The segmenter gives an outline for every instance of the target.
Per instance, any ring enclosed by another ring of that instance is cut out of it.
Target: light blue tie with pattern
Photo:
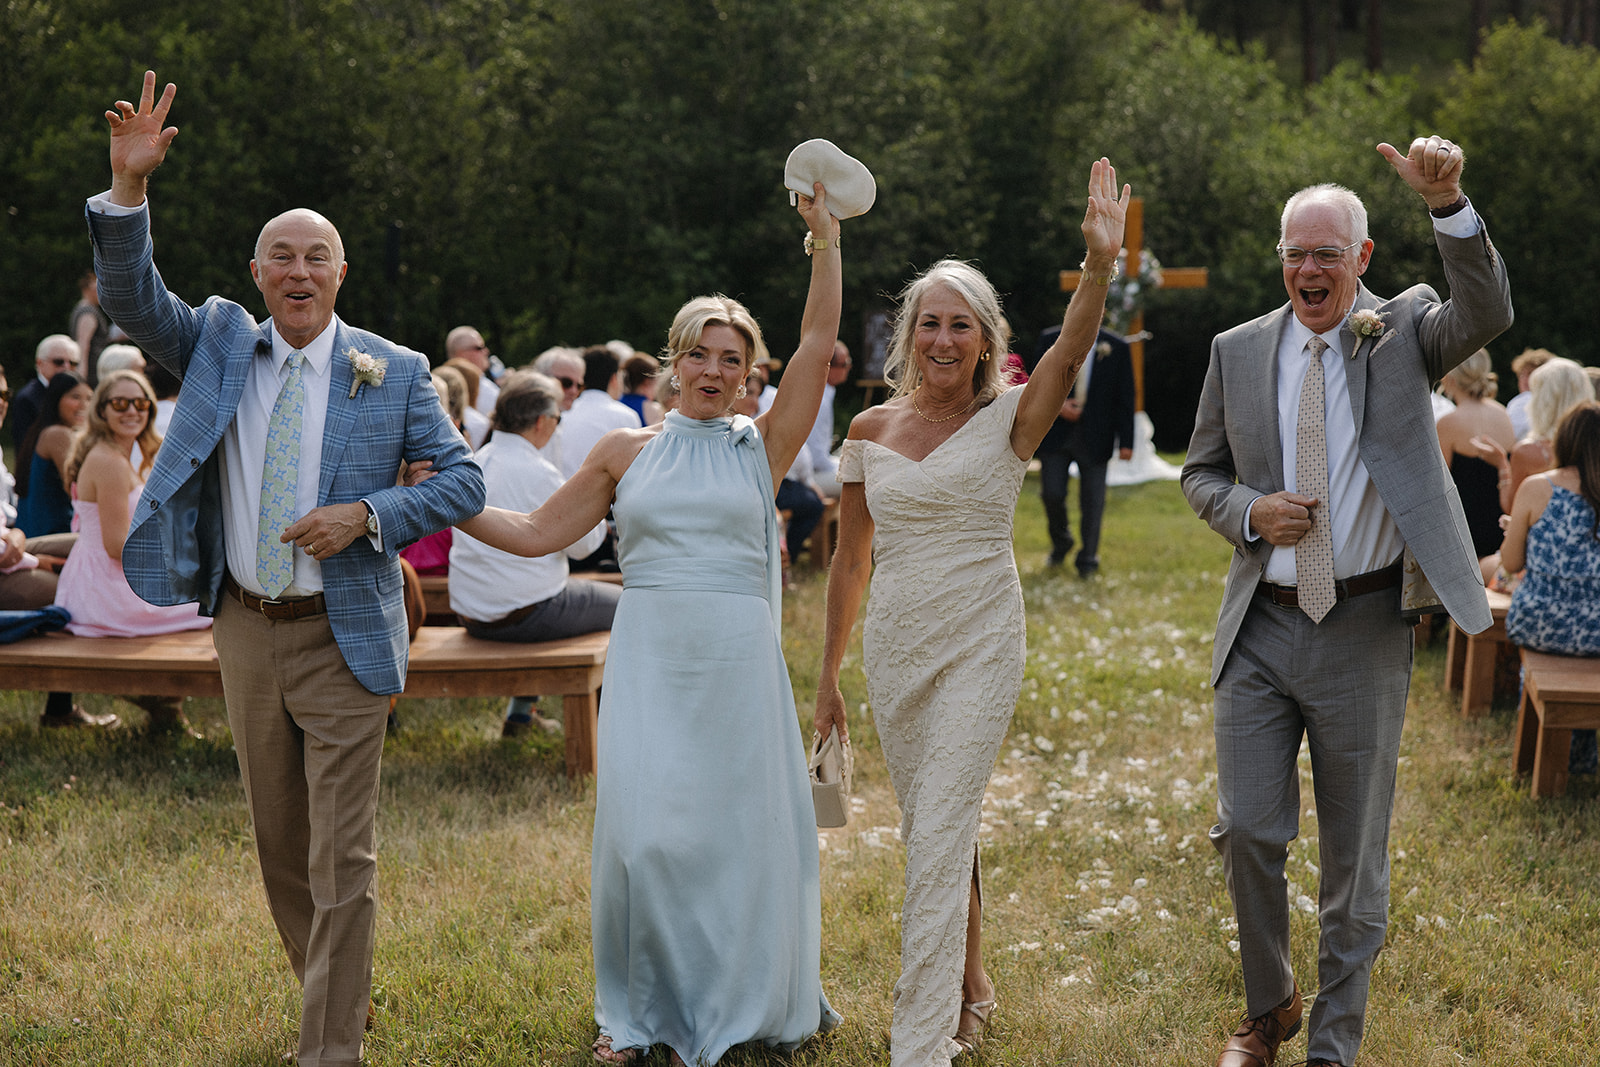
[[[269,418],[259,511],[256,574],[257,582],[269,597],[279,597],[293,580],[293,544],[281,542],[280,535],[295,520],[304,400],[301,369],[304,357],[300,351],[293,351],[288,358],[290,371],[279,393]]]

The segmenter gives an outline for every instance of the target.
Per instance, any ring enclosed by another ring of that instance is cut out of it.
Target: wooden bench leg
[[[1544,728],[1541,721],[1534,759],[1532,793],[1533,798],[1560,796],[1564,793],[1567,783],[1572,731],[1568,729]]]
[[[1513,755],[1513,765],[1516,774],[1526,774],[1532,772],[1539,733],[1539,716],[1525,687],[1519,704],[1517,720],[1513,735],[1514,750]]]
[[[596,751],[597,745],[598,701],[596,691],[563,695],[563,728],[565,739],[565,761],[567,774],[571,779],[597,774]]]
[[[1461,683],[1462,705],[1462,715],[1466,718],[1480,717],[1488,712],[1492,703],[1496,660],[1499,642],[1487,639],[1480,635],[1464,635],[1465,652]]]
[[[1451,620],[1448,624],[1449,629],[1447,643],[1446,670],[1445,681],[1448,692],[1459,692],[1462,687],[1467,653],[1466,644],[1467,635]]]

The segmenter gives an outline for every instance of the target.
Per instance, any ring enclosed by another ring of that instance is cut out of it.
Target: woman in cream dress
[[[1003,371],[1009,341],[994,288],[975,267],[946,259],[915,279],[904,291],[885,372],[895,395],[854,418],[842,452],[839,544],[829,578],[825,645],[815,718],[817,732],[847,731],[844,700],[838,686],[840,663],[870,575],[877,569],[863,635],[869,697],[902,815],[907,858],[900,977],[895,987],[890,1057],[895,1067],[938,1065],[979,1045],[996,997],[982,963],[977,839],[981,800],[1020,690],[1025,649],[1023,604],[1011,546],[1012,520],[1028,460],[1064,404],[1095,338],[1123,236],[1128,187],[1118,199],[1114,168],[1103,158],[1092,166],[1082,230],[1089,252],[1059,338],[1023,386],[1008,387]]]

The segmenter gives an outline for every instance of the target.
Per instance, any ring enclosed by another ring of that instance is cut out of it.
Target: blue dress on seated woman
[[[1528,530],[1525,574],[1513,595],[1506,621],[1508,639],[1520,646],[1544,652],[1580,656],[1600,656],[1600,541],[1595,538],[1595,511],[1581,495],[1555,485],[1548,506]],[[1591,774],[1598,764],[1595,731],[1582,730],[1574,732],[1571,770]]]
[[[48,458],[34,454],[31,459],[27,494],[18,500],[16,525],[28,538],[70,532],[74,513],[72,501],[63,484],[56,463]]]

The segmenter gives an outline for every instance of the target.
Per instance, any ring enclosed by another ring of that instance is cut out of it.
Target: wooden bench
[[[1523,690],[1514,740],[1514,766],[1518,774],[1532,771],[1532,797],[1560,796],[1566,790],[1572,729],[1600,728],[1600,657],[1565,656],[1522,649]]]
[[[459,621],[451,610],[447,575],[419,575],[426,607],[426,624],[434,626],[457,625]],[[571,577],[622,585],[622,575],[617,572],[585,572]]]
[[[1491,707],[1494,694],[1497,663],[1501,655],[1511,649],[1505,630],[1505,622],[1511,599],[1509,594],[1490,590],[1486,593],[1493,621],[1489,628],[1478,634],[1467,634],[1452,620],[1450,626],[1447,649],[1446,682],[1448,689],[1462,693],[1461,713],[1464,718],[1475,718],[1486,714]]]
[[[598,698],[609,641],[609,631],[542,643],[505,643],[474,639],[459,627],[422,626],[411,645],[405,696],[444,698],[501,697],[524,695],[557,695],[562,696],[567,773],[574,777],[594,774]],[[220,671],[210,632],[203,630],[136,638],[86,638],[61,632],[42,635],[0,647],[0,685],[7,689],[48,690],[140,695],[223,697]]]

